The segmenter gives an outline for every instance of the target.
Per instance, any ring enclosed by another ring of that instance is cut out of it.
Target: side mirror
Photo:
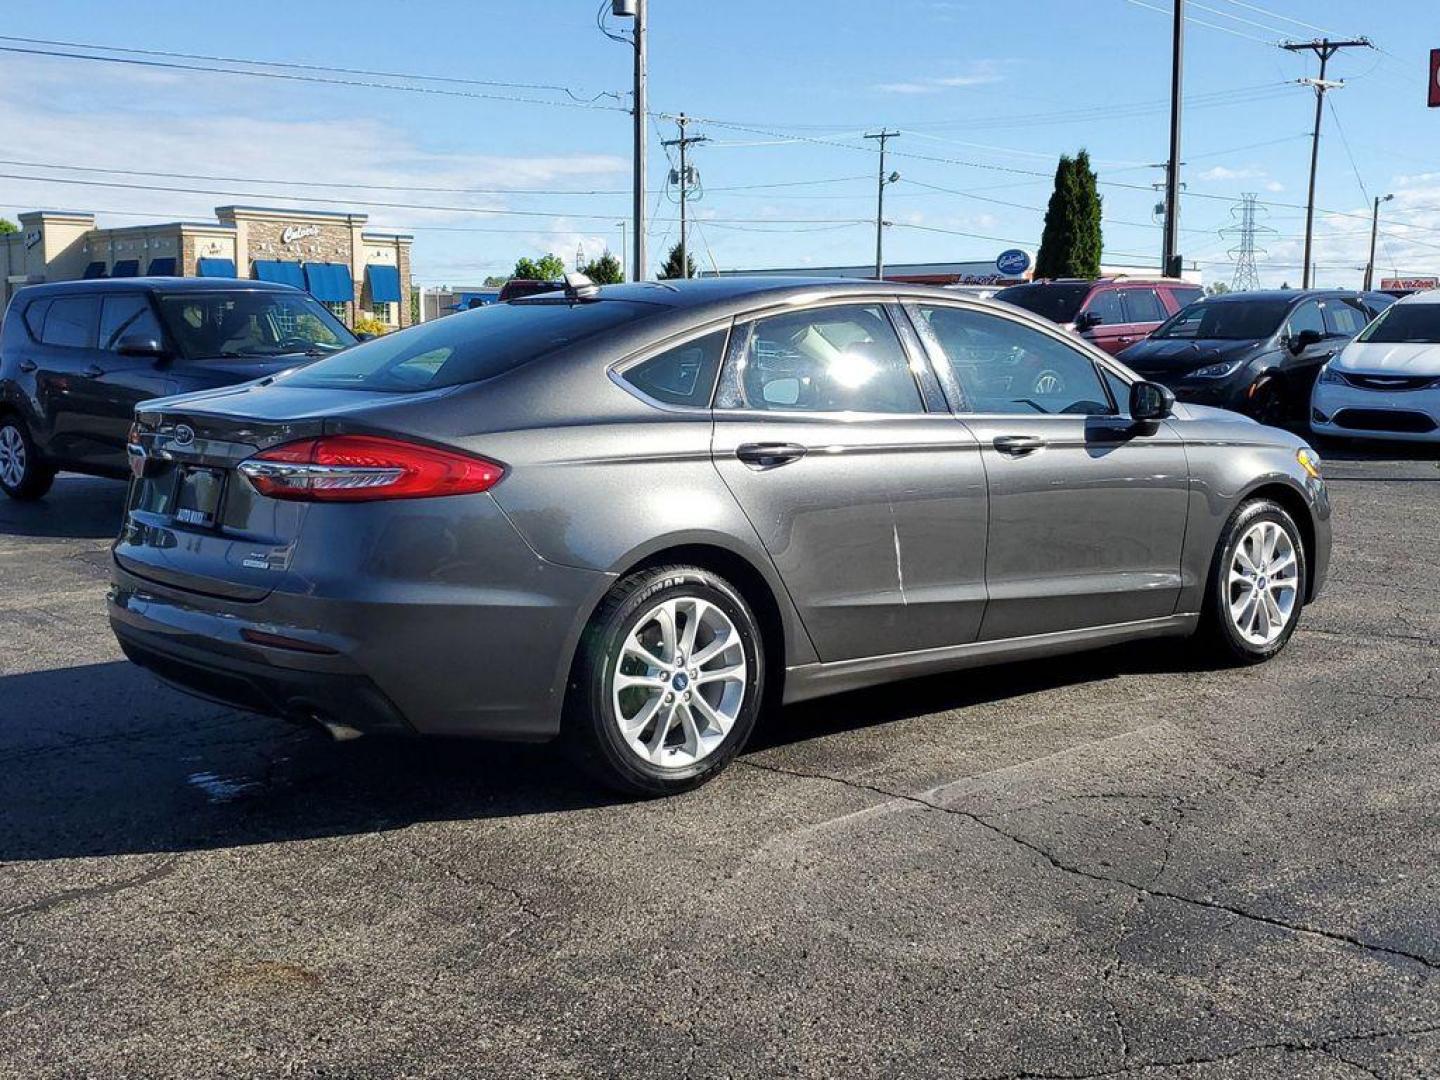
[[[1324,336],[1320,331],[1313,329],[1304,329],[1292,336],[1290,344],[1291,351],[1297,355],[1306,349],[1324,340]]]
[[[1132,384],[1130,389],[1129,412],[1133,420],[1143,422],[1157,422],[1172,415],[1175,400],[1174,394],[1166,387],[1157,383],[1145,381],[1139,381]]]
[[[121,355],[136,357],[149,357],[158,361],[168,359],[169,353],[160,340],[151,334],[132,334],[121,337],[114,350]]]
[[[369,332],[359,332],[354,335],[359,342],[364,342],[374,340],[377,335]]]
[[[1074,323],[1076,332],[1084,332],[1102,324],[1104,320],[1102,315],[1095,311],[1087,311],[1080,314]]]

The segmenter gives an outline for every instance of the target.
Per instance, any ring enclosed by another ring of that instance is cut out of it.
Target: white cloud
[[[1004,81],[1000,62],[993,60],[980,60],[972,63],[966,72],[946,75],[922,77],[902,81],[877,84],[875,88],[879,92],[897,94],[930,94],[939,93],[949,89],[964,88],[992,84]]]
[[[1198,174],[1199,179],[1210,181],[1234,181],[1246,179],[1258,179],[1263,178],[1268,174],[1262,169],[1251,167],[1236,169],[1220,166],[1215,166]]]

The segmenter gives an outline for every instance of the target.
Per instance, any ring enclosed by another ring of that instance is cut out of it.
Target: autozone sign
[[[1430,55],[1428,103],[1430,107],[1440,107],[1440,49],[1432,49]]]
[[[1385,291],[1416,291],[1440,288],[1440,277],[1432,277],[1382,278],[1380,282],[1380,290]]]

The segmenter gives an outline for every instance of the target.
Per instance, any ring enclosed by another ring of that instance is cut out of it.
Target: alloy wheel
[[[0,425],[0,481],[10,488],[18,488],[24,480],[27,466],[27,453],[23,436],[13,424]]]
[[[723,744],[745,701],[749,677],[741,635],[729,615],[714,603],[700,598],[680,596],[656,604],[634,624],[622,645],[612,678],[611,697],[614,721],[628,749],[646,763],[664,768],[685,768],[705,759]]]
[[[1282,635],[1294,612],[1298,598],[1299,562],[1294,543],[1287,531],[1275,522],[1266,520],[1255,523],[1243,534],[1235,548],[1228,574],[1228,608],[1231,620],[1241,638],[1252,646],[1263,647],[1271,645]]]

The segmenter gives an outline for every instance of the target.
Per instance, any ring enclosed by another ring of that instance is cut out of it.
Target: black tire
[[[1256,664],[1270,659],[1284,649],[1298,625],[1308,586],[1308,567],[1303,540],[1298,527],[1289,512],[1272,499],[1256,498],[1242,503],[1231,516],[1220,536],[1210,572],[1200,630],[1201,638],[1219,659],[1236,664]],[[1246,638],[1232,618],[1230,609],[1231,597],[1230,571],[1242,540],[1261,522],[1274,523],[1286,534],[1293,550],[1296,564],[1294,601],[1287,620],[1278,636],[1268,643],[1258,644]]]
[[[604,785],[628,794],[647,796],[669,795],[696,788],[716,775],[742,749],[752,733],[764,698],[765,658],[761,632],[751,609],[737,589],[714,572],[692,566],[672,565],[639,570],[618,582],[597,609],[582,637],[568,689],[562,737],[575,762]],[[641,758],[623,736],[610,689],[628,636],[664,601],[685,598],[702,600],[718,608],[729,619],[739,639],[747,674],[735,717],[722,741],[704,756],[681,766],[663,766]]]
[[[42,459],[23,421],[13,414],[0,416],[0,455],[4,455],[7,443],[12,454],[18,449],[21,465],[18,478],[12,475],[7,480],[7,470],[3,467],[6,462],[15,460],[7,455],[0,463],[0,489],[10,498],[20,501],[33,501],[42,498],[52,487],[57,471]]]
[[[1253,397],[1247,404],[1246,413],[1260,423],[1268,426],[1283,427],[1289,416],[1284,384],[1277,378],[1265,378],[1255,389]]]

